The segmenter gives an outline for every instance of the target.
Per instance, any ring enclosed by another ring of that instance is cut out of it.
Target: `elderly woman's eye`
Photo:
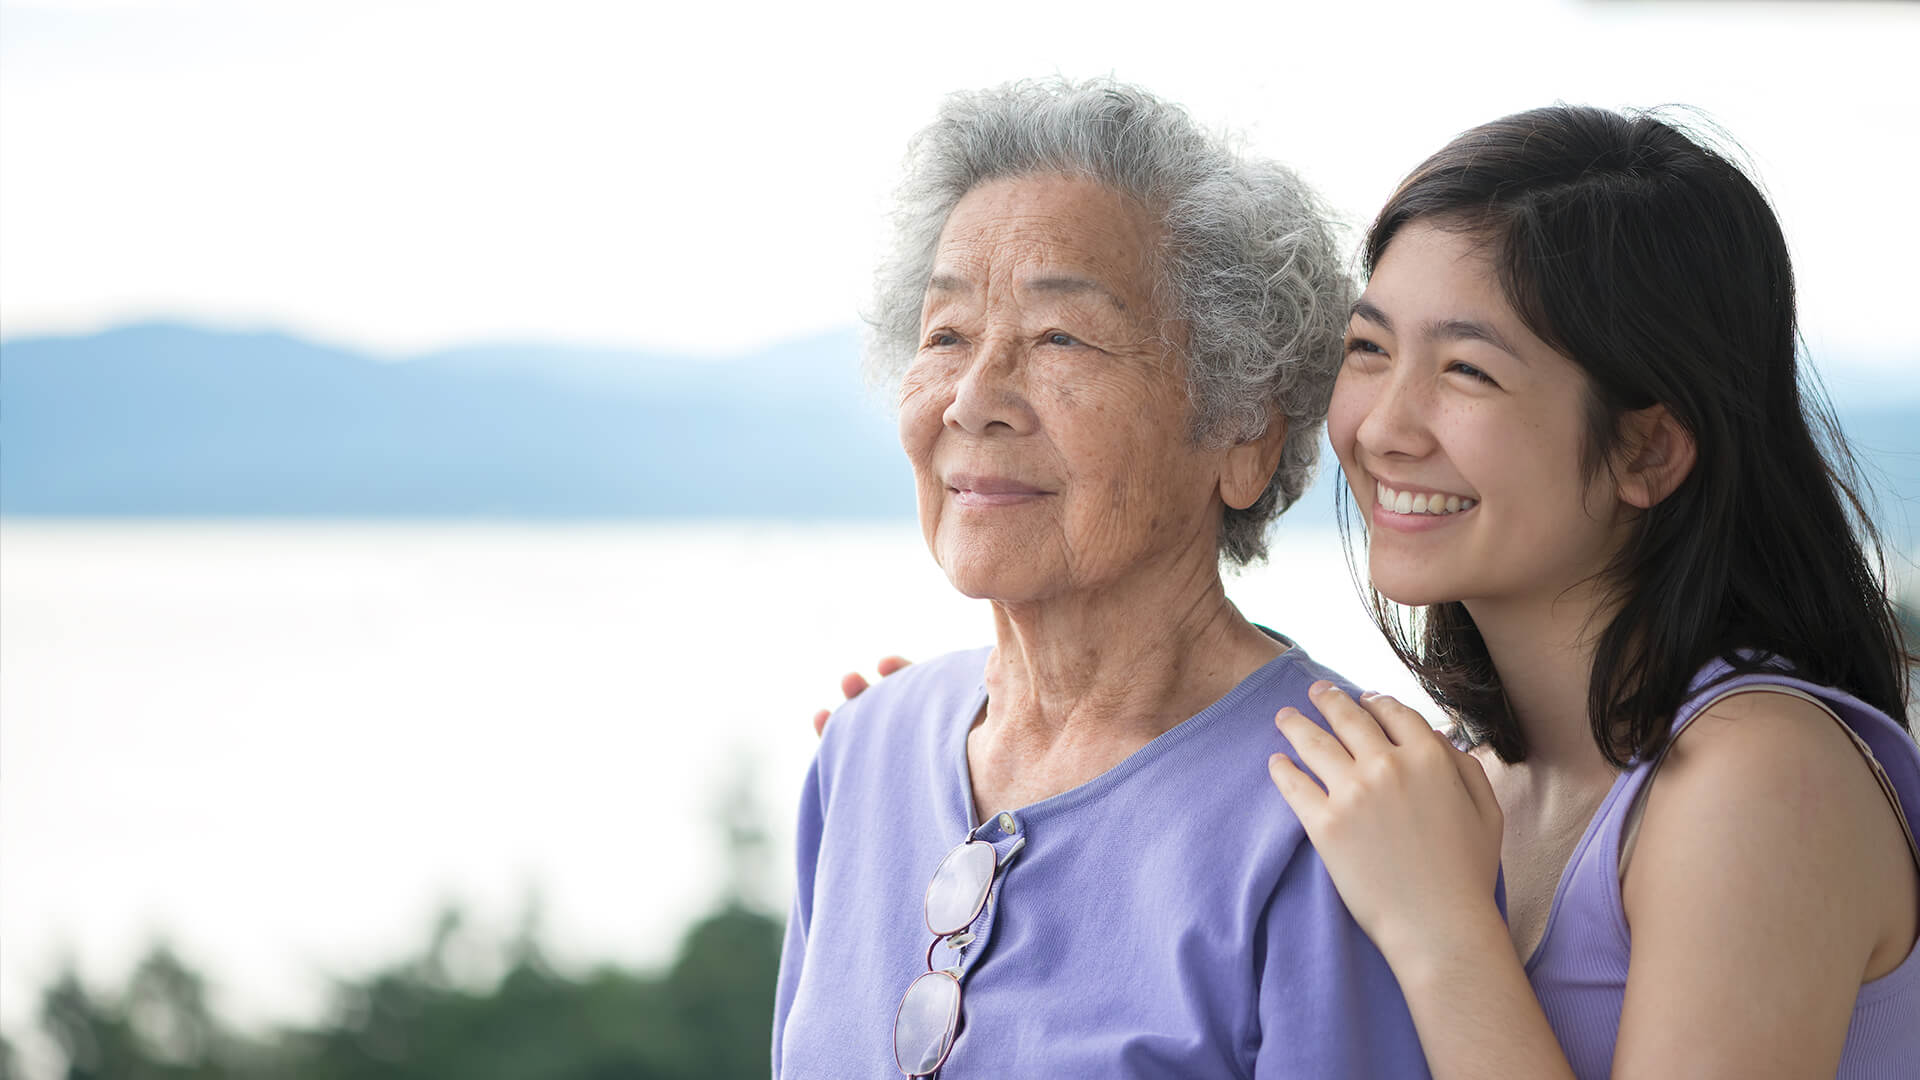
[[[1047,344],[1058,346],[1072,346],[1080,344],[1078,340],[1070,335],[1059,331],[1052,331],[1047,334],[1045,339]]]
[[[940,330],[933,332],[928,335],[923,347],[928,348],[948,347],[958,343],[958,336],[950,331]]]

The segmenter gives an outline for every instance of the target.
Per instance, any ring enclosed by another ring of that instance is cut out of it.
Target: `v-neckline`
[[[1538,964],[1551,937],[1563,907],[1564,897],[1576,869],[1597,835],[1600,825],[1607,817],[1610,809],[1619,797],[1633,771],[1628,769],[1619,771],[1604,797],[1593,812],[1581,837],[1562,868],[1539,939],[1534,944],[1528,955],[1524,968],[1530,976]]]

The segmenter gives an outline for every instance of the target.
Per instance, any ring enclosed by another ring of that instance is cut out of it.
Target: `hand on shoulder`
[[[1457,931],[1467,921],[1504,933],[1494,899],[1504,818],[1480,762],[1453,747],[1416,712],[1387,696],[1367,695],[1357,701],[1324,680],[1310,690],[1313,702],[1329,724],[1323,729],[1295,707],[1283,708],[1275,719],[1306,771],[1281,752],[1269,758],[1269,775],[1303,825],[1349,909],[1404,980],[1416,968],[1449,962],[1463,938]]]
[[[856,698],[871,686],[869,682],[860,672],[849,672],[842,676],[840,686],[844,700],[850,701]],[[885,678],[910,665],[911,661],[897,655],[889,655],[878,660],[876,669],[880,678]],[[813,716],[813,726],[817,736],[824,735],[824,728],[832,713],[830,709],[820,709]]]

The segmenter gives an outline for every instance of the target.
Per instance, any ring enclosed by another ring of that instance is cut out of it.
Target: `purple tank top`
[[[1548,1020],[1579,1080],[1601,1080],[1609,1075],[1620,1020],[1632,941],[1624,913],[1619,876],[1621,846],[1630,811],[1658,762],[1658,755],[1623,770],[1598,809],[1563,872],[1540,943],[1525,968]],[[1696,676],[1693,693],[1674,716],[1676,734],[1707,706],[1730,691],[1752,686],[1778,686],[1807,693],[1834,711],[1873,754],[1910,822],[1920,822],[1920,751],[1911,737],[1884,714],[1839,690],[1772,673],[1747,674],[1715,683],[1730,667],[1717,660]],[[1916,948],[1892,972],[1860,986],[1837,1075],[1844,1079],[1920,1075],[1920,948]]]

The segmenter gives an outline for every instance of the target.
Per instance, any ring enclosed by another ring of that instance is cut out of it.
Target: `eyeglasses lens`
[[[926,917],[929,930],[939,936],[954,934],[967,928],[983,909],[995,872],[997,857],[993,847],[977,840],[958,845],[943,860],[933,877],[926,893]]]
[[[896,1062],[902,1073],[909,1077],[923,1077],[936,1072],[944,1061],[956,1032],[961,993],[959,982],[946,970],[924,973],[912,983],[901,1001],[894,1032]]]

